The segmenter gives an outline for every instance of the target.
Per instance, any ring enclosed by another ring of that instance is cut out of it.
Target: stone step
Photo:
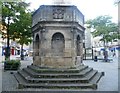
[[[69,69],[61,68],[63,69],[57,68],[59,69],[53,68],[47,68],[46,66],[46,68],[32,65],[33,66],[28,66],[28,68],[32,68],[31,69],[36,71],[39,72],[48,72],[46,71],[51,72],[63,72],[61,73],[66,72],[71,72],[72,70],[72,72],[80,70],[78,69]],[[86,67],[87,67],[87,66],[86,65]]]
[[[31,79],[30,75],[28,75],[25,71],[21,70],[20,69],[17,73],[24,79],[25,79],[28,83],[29,79]]]
[[[104,72],[98,72],[90,81],[90,83],[94,84],[98,83],[98,81],[102,78],[100,77],[104,76]]]
[[[42,69],[38,66],[30,65],[32,66],[26,66],[29,68],[35,71],[35,72],[42,73],[57,73],[55,72],[60,73],[77,73],[89,67],[87,66],[80,66],[79,68],[73,69],[69,69],[61,68],[63,69],[58,68],[60,69],[52,68],[47,68],[49,69],[45,68],[42,68]]]
[[[22,79],[24,78],[17,73],[15,73],[14,76],[18,83],[18,84],[17,88],[22,89],[20,88],[24,88],[23,85],[27,84],[25,80],[26,79]]]
[[[96,70],[92,70],[92,71],[87,74],[86,74],[84,78],[88,79],[86,80],[90,80],[99,72]]]
[[[35,88],[48,89],[84,89],[91,88],[96,89],[94,87],[98,86],[94,84],[49,84],[45,83],[47,84],[24,84],[23,87],[26,88]]]
[[[96,71],[94,70],[93,69],[90,73],[89,71],[89,74],[82,78],[74,77],[76,78],[59,78],[61,77],[57,78],[47,78],[49,77],[45,78],[34,78],[32,77],[27,73],[23,70],[19,71],[18,70],[18,74],[22,75],[20,76],[22,77],[28,82],[34,83],[32,82],[39,83],[72,83],[70,82],[77,83],[88,83],[90,79],[94,76],[95,73],[96,75]]]
[[[62,83],[55,83],[57,84],[53,83],[55,84],[47,83],[29,83],[25,81],[22,77],[23,76],[21,76],[17,73],[13,75],[15,76],[15,77],[18,82],[18,87],[19,89],[26,88],[32,88],[47,89],[84,89],[91,88],[95,89],[97,85],[96,84],[86,83],[82,84],[84,83],[78,83],[80,84],[74,83],[68,83],[70,84]]]
[[[66,78],[70,78],[74,77],[72,78],[77,77],[82,77],[94,69],[90,68],[87,68],[78,73],[56,73],[58,72],[54,73],[38,73],[34,71],[33,70],[28,68],[24,68],[23,70],[33,77],[38,78],[38,77],[41,78],[61,78],[62,77]]]
[[[82,66],[78,69],[80,70],[74,68],[68,69],[62,69],[48,68],[48,69],[43,67],[41,70],[41,67],[35,66],[36,67],[32,66],[28,66],[27,68],[22,68],[24,69],[20,70],[14,75],[18,82],[18,87],[21,88],[31,88],[48,89],[80,89],[84,88],[82,89],[91,88],[96,89],[97,87],[97,83],[104,74],[102,71],[101,73],[96,70],[92,70],[94,69],[87,66]],[[40,71],[36,71],[36,69],[38,70]]]

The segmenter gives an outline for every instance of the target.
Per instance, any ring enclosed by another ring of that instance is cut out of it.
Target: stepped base
[[[27,66],[27,68],[23,68],[23,69],[18,71],[18,72],[14,74],[15,77],[18,82],[18,88],[21,89],[26,88],[43,89],[68,89],[66,90],[75,89],[97,89],[97,84],[101,77],[104,76],[104,72],[99,72],[96,70],[92,70],[94,69],[87,66],[82,65],[77,68],[63,69],[50,68],[46,67],[42,67],[31,65],[32,66]]]

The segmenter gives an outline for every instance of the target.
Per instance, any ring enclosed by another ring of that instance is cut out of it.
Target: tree
[[[31,41],[31,33],[30,29],[31,25],[31,14],[29,9],[28,11],[27,7],[31,4],[28,3],[22,2],[3,2],[2,7],[2,25],[6,26],[7,28],[7,48],[6,55],[6,59],[9,59],[10,55],[9,39],[18,40],[19,43],[23,45],[23,44],[27,44],[25,43]],[[22,40],[26,42],[19,41]]]
[[[7,38],[7,46],[5,54],[5,60],[10,59],[10,52],[9,39],[9,29],[11,17],[12,19],[15,15],[14,11],[14,7],[12,6],[14,6],[11,2],[7,3],[9,2],[4,2],[2,5],[2,25],[7,27],[7,34],[6,32]],[[6,21],[7,21],[7,22],[6,23]]]
[[[104,53],[104,60],[107,61],[108,60],[107,51],[106,52],[108,42],[110,42],[114,40],[119,38],[118,29],[118,28],[117,24],[113,23],[112,23],[111,19],[113,18],[109,16],[98,16],[98,17],[92,20],[88,20],[86,23],[90,25],[89,27],[91,27],[95,30],[92,32],[93,37],[101,36],[101,41],[105,42],[104,43],[104,50],[105,48]]]
[[[32,40],[31,35],[31,12],[27,11],[26,13],[25,11],[21,13],[23,14],[19,16],[19,20],[17,21],[15,22],[17,23],[12,24],[11,29],[11,31],[13,27],[16,32],[15,31],[13,36],[12,34],[12,38],[15,39],[16,39],[17,42],[20,43],[21,47],[21,59],[23,60],[24,59],[23,50],[23,46],[24,44],[28,45]]]

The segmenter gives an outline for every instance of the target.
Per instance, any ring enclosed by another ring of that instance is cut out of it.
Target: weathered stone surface
[[[18,88],[33,88],[37,89],[38,88],[42,90],[45,89],[49,90],[50,89],[60,89],[64,90],[65,89],[69,90],[73,89],[77,90],[89,88],[96,89],[97,87],[97,83],[104,74],[97,71],[92,68],[83,65],[82,62],[82,54],[83,46],[84,30],[85,30],[83,26],[84,22],[84,17],[82,13],[74,6],[41,6],[33,15],[33,23],[32,25],[34,45],[33,65],[29,66],[28,66],[19,71],[15,74],[14,75],[18,82]]]
[[[42,57],[41,60],[41,65],[44,66],[49,66],[47,67],[51,66],[49,67],[55,67],[60,68],[58,67],[68,68],[76,65],[72,62],[72,58],[70,57],[61,57],[57,56],[59,57]],[[38,65],[37,61],[36,63],[33,64]],[[68,64],[69,64],[69,65],[68,66]]]
[[[64,68],[46,67],[37,66],[31,65],[33,66],[28,66],[27,68],[23,68],[25,69],[18,71],[15,75],[14,73],[16,80],[17,78],[18,84],[18,88],[33,88],[37,89],[35,88],[44,89],[67,89],[69,90],[74,89],[78,90],[81,89],[85,89],[89,88],[96,89],[97,87],[97,83],[104,74],[105,73],[101,73],[95,70],[92,69],[94,68],[90,68],[87,66],[82,65],[77,67],[78,68],[73,67],[75,68],[69,68],[69,69]],[[57,66],[60,65],[59,63]]]
[[[39,56],[35,56],[34,59],[34,63],[32,63],[36,65],[37,64],[41,64],[41,61]]]
[[[81,64],[82,60],[82,48],[83,44],[84,30],[85,30],[83,25],[84,23],[84,17],[82,13],[74,6],[41,6],[33,15],[33,21],[32,26],[33,33],[34,45],[33,50],[37,53],[33,53],[38,55],[37,56],[39,56],[39,58],[35,57],[36,55],[33,55],[35,59],[34,62],[35,65],[40,65],[44,66],[62,68],[65,67],[65,68],[74,67]],[[81,56],[79,58],[79,60],[77,56]],[[78,62],[79,61],[81,62]]]

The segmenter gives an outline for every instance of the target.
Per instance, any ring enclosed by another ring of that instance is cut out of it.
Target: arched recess
[[[59,32],[58,32],[54,34],[53,34],[52,38],[51,45],[52,52],[54,56],[63,56],[64,55],[65,43],[64,35]]]
[[[40,43],[40,39],[38,33],[35,38],[35,48],[34,46],[35,52],[35,56],[39,56],[39,51]]]
[[[80,56],[80,37],[81,36],[77,35],[76,46],[77,57],[78,56]]]

